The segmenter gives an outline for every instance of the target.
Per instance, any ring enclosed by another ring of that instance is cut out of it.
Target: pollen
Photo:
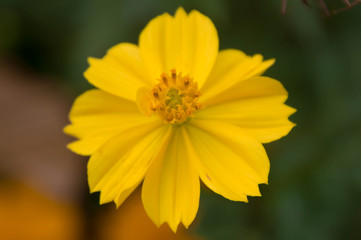
[[[151,90],[140,89],[138,92],[138,104],[142,112],[147,115],[158,114],[164,122],[172,124],[179,124],[184,122],[194,115],[194,113],[201,108],[201,104],[198,101],[200,96],[200,92],[198,89],[198,84],[188,75],[183,76],[182,73],[177,74],[176,69],[171,69],[170,74],[164,73],[161,74],[157,84],[155,84]]]

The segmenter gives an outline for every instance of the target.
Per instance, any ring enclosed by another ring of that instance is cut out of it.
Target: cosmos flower
[[[231,49],[219,51],[217,31],[211,20],[197,11],[187,13],[180,7],[173,17],[166,13],[151,20],[141,33],[138,46],[130,43],[121,43],[111,48],[102,59],[89,58],[90,67],[85,72],[86,79],[98,89],[90,90],[77,98],[70,113],[71,124],[65,128],[65,132],[80,139],[67,146],[76,153],[91,156],[88,165],[88,181],[91,192],[101,191],[100,204],[114,201],[118,207],[142,182],[142,201],[147,214],[159,226],[166,221],[175,232],[181,221],[186,228],[192,223],[198,210],[200,191],[200,180],[212,190],[230,200],[247,202],[247,196],[260,196],[258,184],[267,183],[270,166],[268,158],[262,144],[270,142],[287,135],[294,125],[287,119],[296,110],[284,104],[288,95],[281,83],[271,78],[262,76],[263,72],[274,63],[273,59],[264,61],[261,55],[248,56],[239,50]]]

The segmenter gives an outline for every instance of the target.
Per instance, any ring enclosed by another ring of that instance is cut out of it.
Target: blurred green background
[[[290,119],[298,124],[287,137],[265,146],[271,162],[271,169],[268,186],[261,186],[262,198],[250,198],[250,203],[231,202],[203,188],[198,216],[190,231],[201,238],[213,240],[264,239],[313,239],[317,240],[348,239],[361,239],[361,43],[361,4],[327,18],[312,0],[310,9],[299,0],[289,1],[286,14],[280,14],[281,0],[172,0],[102,0],[57,0],[0,0],[0,65],[9,63],[39,76],[48,76],[40,82],[57,87],[66,99],[65,112],[69,110],[71,101],[80,93],[91,87],[82,75],[88,65],[86,60],[88,56],[102,57],[110,47],[120,42],[137,43],[138,35],[150,19],[164,12],[174,13],[178,6],[182,6],[188,11],[196,9],[210,17],[217,27],[220,40],[220,49],[237,48],[250,55],[260,53],[266,58],[276,58],[276,64],[265,74],[281,81],[289,92],[288,104],[299,111]],[[85,164],[80,170],[80,198],[77,194],[77,202],[87,219],[84,228],[84,232],[92,232],[94,212],[107,208],[115,209],[114,205],[102,207],[97,206],[97,195],[88,195],[85,177]],[[342,1],[326,1],[331,11],[344,7]],[[0,168],[0,174],[5,182],[10,178],[6,168]],[[84,233],[87,239],[94,239],[93,235]],[[39,82],[31,79],[24,80],[29,86],[29,81]],[[3,157],[1,164],[9,160]]]

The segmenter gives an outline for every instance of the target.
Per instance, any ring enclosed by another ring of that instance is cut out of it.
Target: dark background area
[[[198,216],[190,231],[204,239],[216,240],[261,239],[308,239],[312,240],[361,239],[361,13],[361,4],[350,9],[327,17],[313,0],[309,8],[300,1],[289,1],[286,14],[280,14],[281,0],[173,0],[103,0],[54,1],[42,0],[0,0],[0,104],[2,111],[0,118],[0,174],[2,186],[12,181],[26,182],[43,194],[76,206],[85,218],[79,227],[83,232],[77,234],[88,239],[95,238],[91,233],[97,224],[93,218],[100,211],[115,211],[115,205],[97,206],[97,195],[89,195],[86,183],[86,159],[79,159],[65,150],[65,144],[71,140],[62,136],[61,129],[66,123],[66,117],[72,101],[78,94],[91,87],[82,75],[88,65],[86,60],[88,56],[102,57],[110,47],[120,42],[137,43],[138,35],[150,19],[164,12],[174,13],[178,6],[182,6],[188,11],[195,9],[210,17],[218,29],[220,49],[237,48],[250,55],[260,53],[266,58],[276,58],[276,64],[267,71],[266,75],[277,79],[283,83],[289,93],[287,104],[299,110],[290,119],[298,125],[287,136],[265,146],[271,162],[269,185],[260,186],[263,197],[250,199],[249,203],[231,202],[203,188]],[[331,12],[344,7],[342,0],[325,1]],[[35,147],[31,145],[41,131],[54,131]],[[38,153],[28,160],[29,154],[17,154],[27,148]],[[45,119],[49,120],[38,126],[38,130],[34,131],[34,124]],[[48,130],[49,124],[58,121],[57,125]],[[43,145],[51,140],[52,146]],[[44,102],[53,103],[43,107]],[[18,136],[23,139],[19,145]],[[59,149],[51,151],[56,145]],[[59,151],[65,154],[59,157]],[[42,154],[46,149],[47,155]]]

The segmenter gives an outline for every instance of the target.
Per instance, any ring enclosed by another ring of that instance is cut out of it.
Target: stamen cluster
[[[201,108],[201,104],[197,102],[199,98],[200,94],[197,82],[194,82],[192,78],[188,75],[182,77],[182,73],[177,74],[175,69],[170,70],[170,75],[165,73],[161,74],[161,78],[159,79],[159,83],[155,85],[151,91],[150,107],[152,112],[157,113],[165,122],[174,124],[177,123],[181,123],[185,122],[188,118],[192,116],[195,111]]]

